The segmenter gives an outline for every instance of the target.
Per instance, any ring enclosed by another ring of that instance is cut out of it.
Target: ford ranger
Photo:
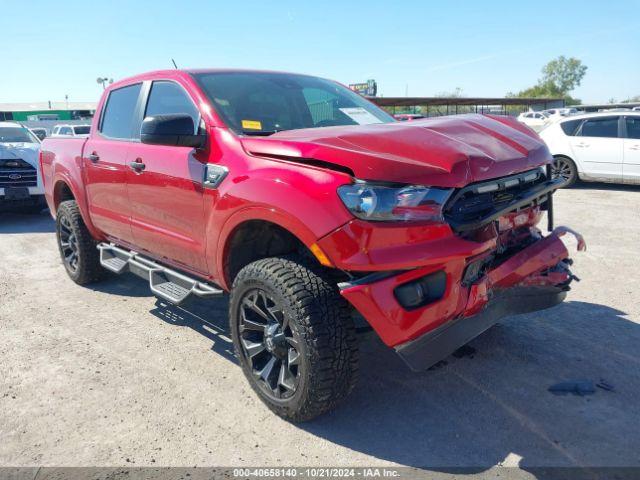
[[[102,279],[105,272],[131,272],[147,280],[154,294],[177,305],[192,295],[208,298],[228,293],[230,330],[239,363],[256,394],[277,414],[292,421],[308,420],[330,409],[353,389],[358,369],[356,324],[363,321],[415,371],[428,368],[508,315],[544,309],[562,302],[572,280],[569,255],[560,237],[570,229],[553,227],[552,194],[563,182],[550,176],[551,154],[536,134],[513,119],[499,116],[467,115],[401,122],[339,83],[306,75],[238,70],[174,70],[148,73],[111,84],[100,100],[88,139],[47,138],[42,145],[41,161],[47,201],[57,226],[57,240],[64,267],[73,281],[82,285]],[[537,227],[546,211],[549,235]]]

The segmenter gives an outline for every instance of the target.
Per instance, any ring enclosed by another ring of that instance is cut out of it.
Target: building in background
[[[44,102],[22,103],[0,103],[0,121],[12,120],[21,122],[34,121],[88,120],[92,118],[95,112],[96,106],[96,102],[68,102]]]
[[[75,125],[81,125],[90,124],[95,112],[97,105],[95,102],[43,102],[21,103],[0,103],[0,121],[16,121],[28,127],[33,127],[44,128],[49,136],[54,126],[61,123]]]

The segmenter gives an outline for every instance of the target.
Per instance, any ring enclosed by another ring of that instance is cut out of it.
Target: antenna
[[[172,58],[171,60],[176,70],[177,69],[178,69],[177,65],[174,59]]]

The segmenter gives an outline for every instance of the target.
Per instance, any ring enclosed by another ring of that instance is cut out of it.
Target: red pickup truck
[[[307,420],[327,411],[353,389],[358,367],[356,324],[364,321],[416,371],[429,367],[496,323],[503,316],[547,308],[562,302],[572,279],[568,252],[559,237],[569,229],[552,229],[552,194],[562,183],[550,175],[551,155],[536,134],[512,118],[470,115],[400,122],[344,86],[325,79],[285,73],[233,70],[170,70],[139,75],[110,85],[100,100],[88,139],[46,139],[42,146],[41,163],[48,205],[56,220],[59,251],[68,275],[79,285],[102,279],[105,272],[132,272],[148,280],[154,294],[178,305],[190,296],[211,297],[230,292],[230,328],[239,362],[252,388],[275,413],[293,421]],[[549,221],[547,237],[537,227],[545,210]]]

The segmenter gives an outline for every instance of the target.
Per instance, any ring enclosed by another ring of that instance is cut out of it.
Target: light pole
[[[103,90],[106,89],[106,84],[112,84],[113,82],[113,78],[103,77],[98,77],[97,79],[97,83],[102,85],[103,86]]]

